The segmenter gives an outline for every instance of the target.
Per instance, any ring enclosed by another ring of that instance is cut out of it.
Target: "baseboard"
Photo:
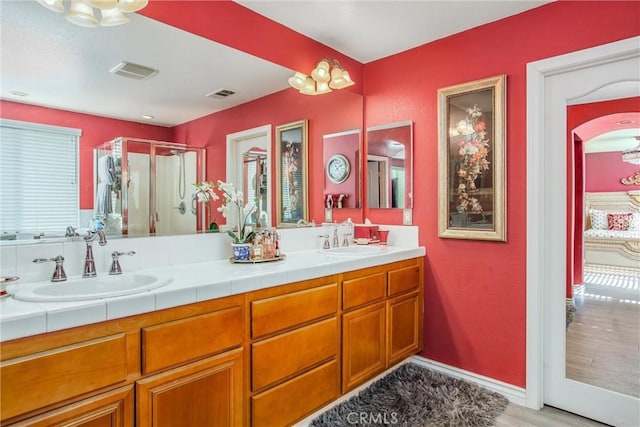
[[[480,375],[422,357],[417,355],[410,358],[410,361],[430,369],[446,374],[450,376],[468,381],[479,385],[485,388],[499,393],[506,397],[511,402],[518,405],[526,406],[526,390],[522,388],[504,382]]]

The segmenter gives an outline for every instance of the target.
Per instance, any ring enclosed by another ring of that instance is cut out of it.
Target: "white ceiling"
[[[511,0],[385,0],[286,0],[234,0],[237,2],[269,18],[322,43],[362,63],[366,63],[419,46],[426,43],[540,6],[551,1]]]
[[[129,15],[131,23],[119,27],[89,29],[70,24],[62,15],[51,12],[32,0],[1,0],[0,98],[9,100],[145,123],[141,115],[153,115],[154,119],[146,121],[157,125],[173,126],[288,88],[287,79],[293,71],[136,14]],[[536,7],[547,2],[520,0],[487,1],[374,1],[238,1],[243,5],[364,63],[415,47],[442,37]],[[159,69],[159,73],[150,79],[140,81],[113,75],[108,71],[123,60]],[[236,94],[223,100],[208,98],[206,94],[222,88],[233,90]],[[29,97],[16,97],[14,91],[29,93]]]

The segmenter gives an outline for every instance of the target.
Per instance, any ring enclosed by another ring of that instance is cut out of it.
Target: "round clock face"
[[[336,154],[330,158],[327,164],[327,175],[331,182],[336,183],[341,183],[345,181],[349,176],[350,172],[350,165],[349,161],[344,155]]]

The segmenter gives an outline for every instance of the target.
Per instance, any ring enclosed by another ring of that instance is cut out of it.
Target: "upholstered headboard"
[[[585,193],[585,229],[591,228],[589,210],[593,209],[610,212],[640,212],[640,190],[632,190],[634,191],[618,192],[589,192]]]

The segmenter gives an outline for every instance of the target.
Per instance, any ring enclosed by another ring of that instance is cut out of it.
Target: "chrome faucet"
[[[93,257],[92,244],[96,237],[99,237],[99,245],[104,246],[108,243],[104,231],[97,231],[97,232],[89,230],[83,238],[85,240],[86,244],[85,264],[83,273],[82,277],[86,278],[91,277],[96,277],[96,272],[94,259]]]
[[[55,267],[54,272],[51,279],[52,282],[57,282],[66,281],[67,277],[63,265],[64,257],[60,255],[53,258],[37,258],[33,260],[34,263],[55,262]]]
[[[113,252],[112,253],[112,264],[109,273],[111,275],[117,275],[122,274],[122,270],[119,261],[119,257],[123,255],[129,255],[127,256],[134,255],[136,251],[121,252],[115,251]]]
[[[79,237],[79,234],[73,226],[68,226],[65,233],[65,237]]]

